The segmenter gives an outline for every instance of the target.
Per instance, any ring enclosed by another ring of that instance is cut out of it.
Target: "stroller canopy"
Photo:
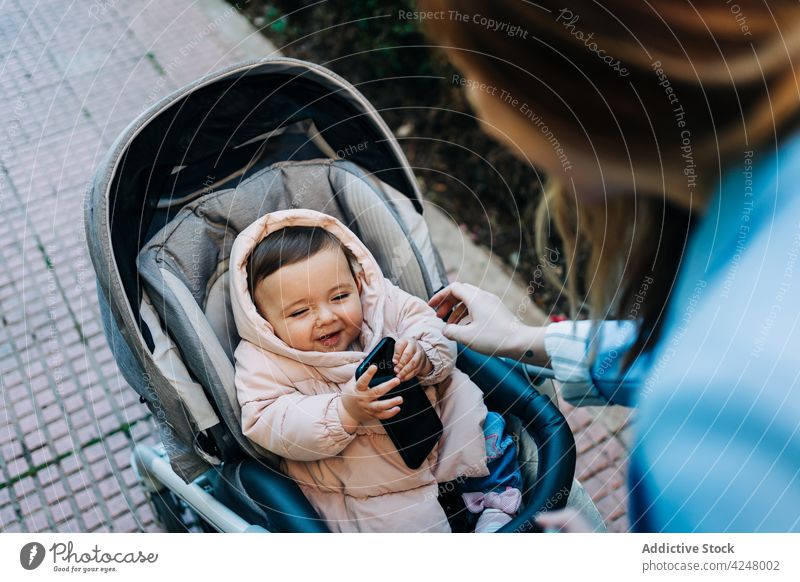
[[[135,258],[151,228],[158,206],[166,200],[180,200],[185,194],[205,189],[250,164],[257,156],[276,152],[263,151],[272,132],[306,120],[313,124],[316,143],[326,143],[329,147],[325,157],[345,157],[411,199],[418,211],[422,212],[421,196],[405,157],[391,132],[369,102],[351,85],[327,69],[294,59],[276,58],[227,68],[198,80],[161,100],[139,116],[116,141],[104,159],[87,194],[86,215],[87,236],[105,266],[98,273],[101,288],[112,301],[111,309],[119,309],[114,292],[121,286],[134,309],[139,302],[136,296]],[[301,143],[284,159],[303,159],[307,148]]]

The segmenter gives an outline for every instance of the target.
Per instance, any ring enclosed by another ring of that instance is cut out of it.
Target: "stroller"
[[[220,531],[321,532],[329,530],[294,482],[279,471],[277,457],[244,438],[234,383],[233,353],[239,340],[230,308],[228,262],[231,246],[238,233],[264,213],[290,208],[311,208],[337,217],[367,245],[381,266],[384,275],[406,291],[426,300],[448,282],[440,256],[430,241],[417,182],[395,138],[374,109],[354,87],[324,67],[288,58],[270,58],[217,71],[170,95],[139,116],[113,144],[87,191],[85,222],[90,253],[95,268],[104,331],[122,375],[153,414],[162,443],[157,447],[136,445],[132,463],[148,495],[155,517],[169,531]],[[500,531],[535,532],[535,514],[573,504],[584,505],[602,529],[602,519],[574,477],[576,453],[572,433],[556,405],[535,389],[549,371],[479,354],[460,345],[457,365],[483,390],[488,409],[502,412],[517,440],[525,487],[521,512]],[[440,486],[440,500],[455,531],[461,531],[465,510],[447,482]]]

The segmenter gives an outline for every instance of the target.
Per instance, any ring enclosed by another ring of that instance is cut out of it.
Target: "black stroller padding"
[[[225,463],[221,471],[212,470],[210,480],[214,489],[214,496],[252,524],[259,525],[271,532],[280,533],[324,533],[329,531],[325,523],[315,511],[295,482],[290,478],[261,461],[249,457],[239,460]]]
[[[516,368],[499,359],[480,354],[459,344],[457,367],[464,372],[484,391],[487,408],[507,414],[511,413],[520,419],[526,431],[535,441],[538,448],[538,464],[535,482],[526,486],[523,496],[523,506],[516,517],[499,531],[527,533],[538,531],[533,517],[540,512],[560,509],[566,506],[574,478],[576,455],[574,438],[566,419],[548,397],[535,390]]]

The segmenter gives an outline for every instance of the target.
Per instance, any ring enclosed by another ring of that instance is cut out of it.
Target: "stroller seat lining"
[[[186,368],[195,380],[196,391],[206,390],[198,397],[209,399],[219,418],[231,433],[239,447],[251,456],[277,458],[247,440],[241,432],[241,414],[234,383],[233,353],[239,340],[230,306],[228,261],[231,247],[238,233],[265,213],[288,208],[310,208],[336,217],[353,230],[370,249],[387,277],[410,293],[426,298],[442,285],[445,276],[439,268],[440,262],[430,241],[424,219],[409,200],[376,178],[372,181],[362,169],[347,160],[326,160],[280,162],[248,177],[234,188],[212,192],[188,204],[142,248],[137,260],[144,287],[160,322],[169,322],[164,331],[177,346]],[[411,225],[405,223],[400,213],[412,219]],[[185,404],[192,399],[181,397]]]
[[[206,318],[227,357],[233,362],[234,358],[233,353],[238,342],[239,338],[232,315],[229,287],[230,281],[230,274],[228,270],[228,260],[220,262],[218,269],[218,275],[209,281],[208,289],[206,293],[206,301],[202,308]]]
[[[162,329],[157,315],[147,294],[143,293],[141,309],[142,319],[148,327],[154,342],[152,357],[157,366],[172,384],[185,404],[194,424],[198,430],[203,431],[219,423],[219,419],[207,399],[204,397],[202,387],[196,383],[184,364],[177,347],[168,335]]]

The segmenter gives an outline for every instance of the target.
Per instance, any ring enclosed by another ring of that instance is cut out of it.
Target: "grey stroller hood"
[[[223,282],[229,248],[238,232],[265,212],[292,207],[314,208],[345,221],[373,250],[386,275],[412,294],[428,296],[446,281],[442,265],[430,243],[422,214],[421,196],[407,162],[392,134],[375,110],[354,87],[327,69],[293,59],[277,58],[236,66],[214,73],[170,95],[139,116],[115,142],[97,172],[87,193],[85,221],[90,252],[95,268],[106,335],[123,376],[153,412],[173,468],[184,480],[192,480],[220,457],[220,447],[239,448],[250,454],[261,454],[234,428],[239,424],[230,357],[238,341],[231,321],[225,322]],[[211,329],[204,327],[203,309],[210,313]],[[190,297],[199,310],[198,314],[186,307]],[[176,378],[184,384],[185,390],[175,390]],[[181,347],[162,345],[171,338]],[[188,371],[178,370],[184,360]]]

